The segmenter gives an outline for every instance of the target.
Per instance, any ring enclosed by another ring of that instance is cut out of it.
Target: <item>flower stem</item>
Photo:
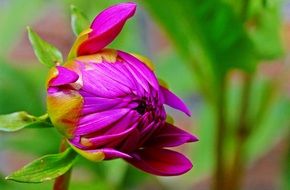
[[[215,156],[216,160],[216,165],[214,176],[213,190],[221,190],[225,189],[225,183],[226,179],[225,172],[225,152],[226,128],[225,110],[226,104],[226,77],[224,77],[220,85],[217,101],[217,122],[216,143],[216,152]]]
[[[68,190],[69,186],[70,179],[71,173],[71,169],[69,170],[64,174],[60,176],[57,178],[56,179],[54,183],[53,190]]]
[[[53,190],[67,190],[69,189],[69,185],[71,174],[72,169],[68,170],[67,172],[60,176],[56,178],[53,186]],[[68,147],[67,142],[63,139],[60,145],[60,152],[64,152]]]
[[[231,170],[229,174],[230,183],[228,188],[231,189],[240,190],[242,185],[242,183],[245,167],[246,152],[246,148],[245,145],[251,133],[250,127],[251,127],[249,122],[248,121],[247,113],[249,113],[250,93],[252,87],[253,81],[253,75],[251,74],[245,73],[243,76],[244,81],[242,93],[241,103],[241,107],[238,121],[237,126],[235,132],[236,147],[234,153],[233,164]]]

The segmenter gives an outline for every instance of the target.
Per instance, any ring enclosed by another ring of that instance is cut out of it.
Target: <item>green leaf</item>
[[[28,35],[30,42],[34,50],[34,52],[39,61],[43,64],[49,67],[52,67],[63,62],[63,60],[61,52],[55,47],[43,40],[33,31],[32,31],[30,27],[27,27]]]
[[[77,37],[84,29],[88,28],[90,23],[86,15],[79,9],[73,5],[71,5],[71,26],[74,33]]]
[[[50,180],[54,179],[68,171],[73,165],[76,157],[78,155],[70,148],[69,148],[64,152],[56,154],[47,155],[35,160],[22,168],[11,175],[6,177],[5,179],[19,182],[28,183],[39,183]]]
[[[48,115],[46,114],[42,116],[38,117],[33,116],[23,111],[21,112],[17,112],[9,114],[4,115],[0,115],[0,131],[11,132],[17,131],[28,127],[33,128],[37,128],[52,127],[52,124],[49,122]]]
[[[206,1],[194,0],[186,0],[181,3],[174,0],[161,0],[157,1],[153,0],[148,0],[143,2],[146,6],[166,30],[182,55],[190,62],[199,66],[201,70],[206,76],[203,80],[208,80],[209,76],[219,78],[225,74],[228,69],[235,68],[243,69],[249,72],[255,70],[256,59],[255,50],[252,43],[246,33],[243,23],[229,5],[221,1],[211,0]],[[168,19],[168,13],[170,13],[170,19]]]
[[[250,37],[253,42],[256,49],[258,53],[259,59],[266,60],[278,58],[282,56],[284,52],[282,42],[282,37],[281,32],[282,28],[281,15],[282,6],[280,1],[274,1],[268,2],[265,6],[263,2],[257,1],[253,1],[251,8],[251,15],[249,19],[248,18],[247,29]]]

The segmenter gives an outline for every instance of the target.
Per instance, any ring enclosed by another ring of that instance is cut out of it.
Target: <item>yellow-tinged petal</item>
[[[89,28],[87,30],[86,28],[83,32],[82,31],[79,35],[73,45],[69,53],[67,61],[68,60],[72,59],[76,57],[77,57],[77,52],[78,48],[84,41],[88,39],[88,34],[93,30]]]
[[[80,116],[83,103],[83,99],[82,96],[77,92],[72,90],[69,92],[57,92],[52,94],[48,94],[47,99],[47,110],[49,115],[52,122],[55,126],[62,134],[68,138],[71,138],[76,126],[77,125],[79,116]]]
[[[158,78],[159,85],[162,86],[167,89],[169,88],[168,84],[162,79]]]
[[[172,116],[168,114],[167,114],[166,118],[166,122],[173,125],[174,124],[174,120]]]
[[[84,63],[88,62],[91,63],[91,62],[98,63],[102,63],[104,61],[111,63],[115,63],[117,59],[117,51],[112,49],[104,49],[93,55],[80,56],[75,59]]]
[[[138,59],[145,64],[153,71],[155,69],[154,66],[154,65],[150,59],[142,55],[137,54],[133,53],[130,53],[130,54]]]
[[[54,78],[58,75],[58,70],[54,67],[53,67],[49,70],[48,75],[46,82],[46,87],[48,87],[49,81]]]
[[[97,162],[104,160],[105,156],[105,154],[103,152],[99,151],[94,152],[90,152],[83,150],[82,150],[78,148],[73,145],[68,141],[68,142],[75,151],[87,159],[92,161]]]

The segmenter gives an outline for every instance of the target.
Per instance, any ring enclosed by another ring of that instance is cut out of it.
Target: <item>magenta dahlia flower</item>
[[[127,19],[133,16],[137,6],[133,3],[121,3],[106,9],[97,16],[88,30],[83,31],[76,41],[70,53],[68,61],[64,65],[54,67],[50,72],[47,83],[47,101],[48,113],[53,124],[65,137],[71,146],[79,153],[88,159],[95,161],[106,160],[121,158],[138,168],[151,174],[167,176],[183,174],[192,168],[192,163],[183,155],[167,148],[178,146],[185,143],[197,141],[196,137],[187,132],[176,127],[172,124],[166,122],[165,104],[190,115],[190,111],[182,101],[165,87],[160,85],[153,71],[150,61],[143,57],[111,49],[104,49],[120,32]]]

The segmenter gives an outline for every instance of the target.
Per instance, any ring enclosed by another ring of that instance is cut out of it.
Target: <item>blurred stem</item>
[[[244,175],[245,166],[246,150],[245,145],[250,135],[250,128],[247,115],[249,113],[250,95],[251,90],[253,82],[253,74],[244,73],[243,78],[244,83],[243,85],[241,103],[240,113],[236,130],[235,129],[236,148],[234,154],[233,160],[233,164],[231,170],[229,174],[229,179],[228,188],[231,189],[240,190],[242,185],[242,179]]]
[[[226,77],[223,77],[219,86],[218,96],[216,105],[217,107],[217,122],[216,143],[216,155],[215,153],[216,161],[216,165],[214,177],[213,189],[216,190],[224,190],[225,188],[226,177],[225,174],[226,174],[225,169],[226,165],[225,164],[225,148],[227,131],[225,114],[226,100],[226,88],[227,84],[226,81]]]
[[[67,172],[60,176],[56,178],[54,183],[53,190],[67,190],[69,189],[69,185],[71,174],[72,169],[68,170]],[[60,152],[64,152],[68,147],[67,143],[65,139],[63,139],[60,145]]]
[[[248,123],[248,118],[250,99],[250,94],[253,82],[253,78],[254,74],[252,73],[244,73],[243,78],[244,83],[242,87],[242,94],[240,106],[240,112],[237,125],[234,132],[236,143],[236,147],[234,151],[233,160],[232,166],[228,174],[229,183],[227,183],[226,189],[230,189],[239,190],[242,188],[242,183],[245,171],[246,147],[246,143],[249,137],[251,132],[250,128],[251,128],[249,121]],[[247,21],[249,5],[250,5],[250,0],[243,0],[241,10],[241,18],[244,23]]]
[[[283,166],[284,166],[283,169],[283,189],[290,189],[290,180],[289,182],[290,174],[290,130],[288,130],[288,134],[286,138],[286,144],[288,145],[287,147],[287,151],[285,157],[284,163]]]

